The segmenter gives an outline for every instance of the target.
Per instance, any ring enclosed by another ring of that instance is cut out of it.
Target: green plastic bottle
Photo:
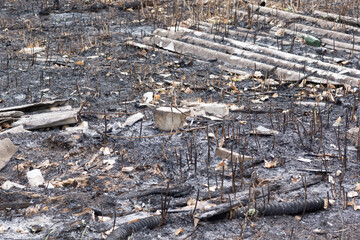
[[[315,37],[308,35],[304,35],[300,36],[302,37],[307,45],[310,45],[316,47],[320,47],[321,45],[321,40]]]

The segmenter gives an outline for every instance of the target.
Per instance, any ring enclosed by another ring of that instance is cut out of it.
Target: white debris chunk
[[[37,187],[45,183],[45,181],[41,173],[40,169],[36,169],[26,172],[27,178],[31,187]]]
[[[25,186],[20,184],[9,181],[5,181],[1,186],[2,189],[4,190],[8,190],[14,187],[21,189],[25,188]]]
[[[124,128],[122,127],[131,126],[138,121],[142,119],[143,119],[144,115],[141,113],[137,113],[133,115],[126,119],[127,120],[123,123],[119,123],[119,127]]]
[[[104,155],[110,155],[111,154],[110,149],[109,147],[101,147],[100,150],[103,154]]]
[[[45,47],[29,47],[27,48],[22,48],[24,49],[20,50],[20,53],[29,54],[33,54],[45,51]]]
[[[250,132],[250,134],[265,135],[278,135],[281,133],[278,131],[266,128],[262,126],[260,126]]]
[[[153,100],[153,96],[154,96],[153,92],[148,92],[144,94],[142,98],[142,103],[147,104],[151,103]]]
[[[219,103],[208,103],[190,102],[182,102],[183,106],[191,107],[191,112],[192,116],[195,116],[204,115],[205,113],[223,117],[229,114],[229,107],[227,104]]]
[[[79,125],[72,127],[68,127],[67,126],[66,131],[71,134],[73,133],[80,132],[82,131],[83,132],[89,128],[88,122],[86,121],[81,122]]]
[[[222,148],[218,147],[220,148],[216,148],[215,152],[215,156],[217,156],[223,159],[226,159],[231,160],[231,150],[225,149],[226,148]],[[238,159],[242,160],[251,160],[252,158],[251,156],[241,155],[235,152],[233,152],[232,155],[232,157],[234,161],[238,161]]]

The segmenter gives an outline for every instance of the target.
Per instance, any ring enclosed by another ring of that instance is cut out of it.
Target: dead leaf
[[[195,205],[196,203],[196,199],[190,198],[187,202],[187,206]]]
[[[353,206],[357,204],[355,204],[355,200],[353,197],[351,201],[347,201],[347,206]]]
[[[158,94],[154,94],[154,101],[155,101],[160,99],[160,95]]]
[[[194,92],[188,87],[187,87],[184,92],[189,94]]]
[[[351,191],[347,193],[347,197],[349,198],[353,198],[357,196],[358,196],[358,192],[355,191]]]
[[[277,166],[278,161],[276,160],[269,161],[265,160],[265,168],[273,168]]]
[[[230,84],[229,84],[232,90],[237,91],[239,90],[237,88],[231,81]]]
[[[272,98],[277,98],[278,97],[278,93],[274,93],[272,96]]]
[[[30,217],[35,215],[39,213],[40,209],[40,206],[38,205],[34,205],[36,206],[31,206],[27,208],[26,207],[25,213],[25,217]]]
[[[333,125],[335,127],[337,127],[341,125],[341,120],[343,119],[339,116],[338,118]]]
[[[239,120],[238,122],[243,125],[246,125],[247,121]]]
[[[11,128],[10,124],[8,122],[5,122],[1,124],[2,129],[3,128],[8,128],[6,129]]]
[[[78,60],[80,61],[76,61],[75,64],[79,66],[84,66],[84,61],[82,60],[83,61]]]
[[[341,62],[340,61],[339,65],[342,66],[346,65],[352,62],[348,60],[345,60]]]
[[[147,52],[144,48],[140,53],[142,56],[146,56]]]
[[[298,182],[300,178],[299,176],[292,176],[291,178],[291,182],[294,184]]]
[[[356,188],[355,189],[356,191],[360,191],[360,183],[356,183]]]
[[[128,224],[136,222],[140,221],[139,220],[137,217],[136,219],[129,221]]]
[[[275,36],[282,37],[284,36],[285,32],[285,30],[283,29],[279,29],[275,32]]]
[[[61,182],[60,182],[63,187],[70,186],[78,188],[80,187],[81,188],[85,188],[87,185],[87,179],[88,181],[87,177],[80,177],[76,178],[70,178]]]
[[[218,171],[223,169],[224,166],[224,170],[227,170],[228,168],[228,166],[225,159],[224,159],[217,165],[218,166],[214,169]]]
[[[175,235],[177,236],[184,232],[180,227],[176,232],[175,230]]]
[[[75,218],[76,217],[82,216],[86,214],[90,214],[94,211],[90,208],[86,207],[85,206],[81,212],[72,214]]]

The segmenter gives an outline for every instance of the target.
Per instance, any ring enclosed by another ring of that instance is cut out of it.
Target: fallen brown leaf
[[[179,229],[175,231],[175,235],[177,236],[184,232],[180,227]]]
[[[277,166],[278,161],[277,160],[269,161],[265,160],[265,168],[273,168]]]

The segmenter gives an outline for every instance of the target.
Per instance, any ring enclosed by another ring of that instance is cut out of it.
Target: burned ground
[[[356,23],[359,1],[347,5],[331,1],[299,1],[302,5],[291,5],[292,1],[281,1],[261,8],[238,1],[154,1],[131,2],[60,0],[60,8],[48,1],[5,0],[0,2],[0,108],[63,99],[78,111],[79,122],[88,122],[78,130],[70,130],[73,125],[38,129],[20,133],[5,133],[13,122],[3,121],[1,139],[9,138],[19,149],[0,172],[0,185],[10,180],[27,188],[0,189],[0,237],[5,239],[99,239],[111,234],[109,230],[168,209],[165,220],[154,229],[145,229],[132,233],[133,239],[274,239],[325,239],[334,238],[357,239],[360,234],[357,218],[359,182],[359,151],[352,141],[346,139],[346,131],[358,125],[359,79],[360,26]],[[331,207],[312,213],[275,216],[256,216],[244,218],[220,214],[208,219],[202,219],[194,228],[194,219],[209,208],[222,202],[230,205],[237,199],[251,210],[261,203],[273,204],[318,198],[331,200]],[[184,107],[183,101],[193,102],[226,103],[230,113],[216,119],[201,115],[188,117],[186,127],[169,132],[155,128],[153,113],[160,106]],[[29,185],[26,173],[33,169],[40,169],[45,181],[44,185],[34,188]],[[301,42],[301,34],[309,34],[323,40],[320,48]],[[123,127],[117,125],[137,113],[143,113],[143,118],[132,125]],[[234,155],[225,161],[214,154],[218,146],[230,150]],[[259,125],[278,132],[264,136],[255,130]],[[154,100],[144,105],[143,94],[153,92]],[[339,14],[333,22],[330,15],[325,18],[317,11]],[[295,11],[299,14],[290,19],[282,10],[288,13]],[[268,8],[278,9],[280,13],[268,13]]]

